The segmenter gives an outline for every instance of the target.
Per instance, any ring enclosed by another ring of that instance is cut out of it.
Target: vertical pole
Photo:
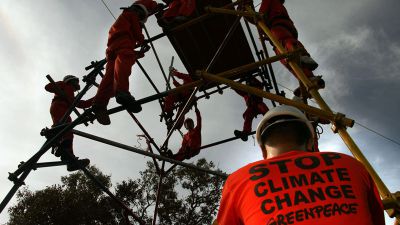
[[[20,187],[23,185],[24,185],[24,181],[29,174],[31,172],[32,168],[27,168],[21,175],[18,179],[18,181],[14,181],[14,185],[6,196],[2,201],[0,204],[0,215],[4,209],[15,194],[19,188]]]
[[[217,59],[226,45],[226,44],[231,37],[234,32],[239,24],[240,20],[240,17],[238,17],[233,24],[225,37],[223,41],[220,45],[206,69],[206,72],[210,69]],[[182,118],[182,116],[186,114],[185,113],[188,107],[192,102],[194,99],[197,92],[198,92],[200,88],[198,85],[194,90],[183,108],[181,112],[177,117],[169,133],[168,134],[166,139],[163,144],[163,148],[167,144],[170,137],[175,128],[178,123]]]
[[[145,76],[148,80],[152,87],[153,87],[157,94],[161,93],[160,92],[157,88],[156,86],[146,71],[139,61],[138,59],[136,62],[138,65],[140,69],[141,69]]]
[[[163,68],[160,60],[156,51],[152,42],[153,41],[148,42],[150,43],[152,49],[157,61],[164,78],[167,86],[168,87],[170,88],[170,86],[167,79],[165,72]],[[146,27],[147,26],[143,26],[144,29],[147,37],[148,39],[150,38],[149,33]]]
[[[275,92],[276,94],[281,95],[281,92],[280,94],[279,89],[276,80],[275,75],[272,66],[272,64],[270,63],[267,65],[269,70],[272,81],[273,87],[274,85]],[[264,40],[263,42],[262,37],[260,31],[258,31],[259,35],[259,36],[264,53],[266,58],[269,58],[268,50],[266,46]]]
[[[173,69],[174,57],[175,56],[172,56],[171,61],[169,68],[169,72],[167,81],[168,85],[170,83],[171,75],[171,70]],[[171,87],[167,85],[166,87],[166,91],[170,90],[171,88]]]
[[[161,152],[157,145],[146,130],[141,124],[137,118],[136,118],[132,112],[127,111],[132,118],[140,128],[152,145],[156,148],[159,153],[161,153]],[[160,169],[158,164],[155,158],[153,156],[152,159],[157,171],[160,172]],[[149,151],[152,153],[153,153],[152,149],[150,147]]]
[[[161,191],[162,187],[162,183],[164,175],[165,161],[163,161],[161,169],[161,171],[159,171],[159,181],[157,189],[156,203],[154,211],[153,222],[152,220],[152,225],[155,225],[157,220],[158,208],[160,200]]]

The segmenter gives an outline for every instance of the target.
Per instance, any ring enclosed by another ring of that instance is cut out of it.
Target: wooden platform
[[[237,17],[232,15],[214,14],[199,22],[182,29],[173,32],[173,28],[180,24],[163,28],[181,60],[189,73],[193,75],[196,70],[205,70],[209,64],[234,23]],[[255,62],[253,55],[241,24],[239,24],[236,28],[233,34],[209,71],[214,74],[232,69],[233,68]],[[204,7],[208,6],[221,7],[233,3],[229,0],[197,0],[197,8],[196,12],[191,19],[198,17],[205,14]],[[248,73],[253,74],[253,71]]]

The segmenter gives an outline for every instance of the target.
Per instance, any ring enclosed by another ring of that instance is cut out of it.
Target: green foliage
[[[62,178],[62,185],[54,185],[38,191],[32,192],[25,188],[17,194],[18,203],[9,209],[10,217],[9,225],[32,225],[62,224],[66,225],[89,224],[106,224],[113,219],[109,208],[108,200],[101,191],[94,187],[92,183],[86,178],[82,172],[78,172]],[[96,168],[90,166],[89,170],[108,187],[111,187],[110,177],[103,174]]]
[[[18,203],[9,209],[10,217],[8,225],[25,224],[57,225],[62,224],[68,225],[87,224],[125,224],[119,206],[110,198],[106,195],[90,180],[80,171],[61,178],[62,185],[54,185],[35,192],[24,189],[17,194]],[[182,167],[178,167],[163,175],[159,198],[157,224],[170,225],[178,224],[193,225],[211,224],[217,210],[223,179],[209,174]],[[134,213],[149,224],[151,224],[154,213],[160,177],[157,172],[152,162],[148,162],[145,170],[140,172],[140,178],[135,180],[129,179],[117,184],[115,188],[115,195],[132,209]],[[104,175],[95,167],[88,168],[107,188],[111,188],[110,176]],[[215,166],[212,162],[208,162],[204,159],[200,159],[195,165],[212,170]]]

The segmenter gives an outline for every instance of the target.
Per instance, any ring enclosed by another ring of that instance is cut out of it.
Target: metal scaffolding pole
[[[240,137],[232,137],[230,138],[229,138],[219,141],[205,145],[201,146],[200,149],[204,149],[219,145],[220,144],[226,143],[234,140],[240,139]],[[255,133],[255,131],[253,131],[248,134],[249,135],[254,135]]]
[[[352,127],[354,124],[354,120],[347,118],[342,114],[338,113],[329,112],[310,106],[300,102],[294,101],[272,93],[263,91],[263,90],[236,82],[223,77],[204,72],[200,72],[203,77],[207,80],[225,84],[230,86],[235,89],[241,90],[250,94],[276,101],[282,104],[289,105],[293,106],[302,110],[308,112],[313,115],[332,121],[336,121],[336,123],[340,123],[344,126]]]
[[[75,97],[74,101],[71,104],[69,108],[64,115],[60,123],[64,123],[68,117],[72,112],[75,108],[78,103],[82,98],[84,94],[86,94],[89,89],[93,86],[93,83],[91,82],[86,82],[86,84],[85,86],[80,93],[76,96]],[[85,79],[90,81],[91,80],[95,80],[96,76],[104,69],[104,66],[106,63],[105,59],[103,62],[103,60],[95,64],[90,68],[94,68],[89,74],[85,76]]]
[[[186,163],[176,160],[160,155],[155,154],[136,148],[116,142],[103,138],[77,130],[72,130],[74,134],[83,137],[96,141],[113,146],[119,148],[132,152],[133,152],[150,157],[153,157],[157,159],[169,162],[173,164],[175,164],[197,170],[215,175],[223,178],[226,179],[228,175],[227,174],[216,171],[206,169],[199,167],[196,166],[192,164]]]
[[[80,168],[86,176],[94,182],[97,186],[117,203],[124,211],[130,215],[141,225],[145,225],[145,223],[140,217],[133,213],[134,212],[119,199],[108,189],[92,174],[84,167],[82,166],[80,166]]]
[[[144,134],[147,140],[149,140],[152,145],[157,149],[160,154],[161,152],[157,145],[151,137],[150,135],[142,125],[136,117],[132,112],[127,111],[132,118],[136,123],[142,131]],[[160,169],[158,164],[154,157],[152,157],[152,159],[157,171],[160,172]],[[149,148],[149,151],[152,153],[154,153],[152,149],[153,148]]]
[[[81,123],[84,123],[86,117],[90,113],[89,109],[82,114],[75,120],[69,124],[65,125],[56,135],[52,137],[44,143],[37,153],[32,156],[27,162],[19,166],[17,170],[13,173],[9,173],[9,179],[14,182],[14,185],[0,205],[0,213],[8,203],[21,185],[23,185],[26,178],[31,171],[37,164],[37,162],[44,153],[53,146],[55,142],[59,140],[67,131],[71,129],[75,126]],[[70,115],[77,104],[82,97],[88,90],[92,85],[93,83],[87,82],[82,92],[77,95],[68,110],[64,115],[61,123],[65,122],[66,118]],[[86,76],[88,80],[89,79],[94,79],[101,71],[106,62],[107,61],[103,60],[97,63],[93,63],[88,69],[95,68]]]
[[[70,101],[66,95],[66,94],[58,85],[49,74],[45,76],[49,81],[55,88],[57,95],[61,96],[64,99],[70,104],[72,105]],[[76,116],[80,116],[81,115],[79,111],[74,107],[72,109]],[[68,110],[64,116],[63,114],[63,116],[59,122],[63,121],[69,114],[67,115]],[[85,121],[85,126],[89,126],[88,125]]]
[[[229,78],[235,76],[239,76],[243,74],[248,71],[258,68],[260,66],[270,63],[278,61],[285,58],[291,57],[302,50],[296,50],[294,51],[274,56],[260,61],[237,67],[227,71],[217,74],[219,76]],[[143,104],[148,103],[171,94],[179,93],[187,90],[192,89],[204,83],[205,82],[201,80],[197,80],[192,82],[167,91],[163,92],[140,99],[137,100],[138,104]],[[124,106],[118,106],[107,111],[109,115],[125,110]],[[84,121],[92,120],[95,118],[90,118]]]
[[[150,77],[142,65],[139,61],[138,59],[136,62],[143,73],[149,82],[156,92],[158,95],[160,92]]]
[[[7,205],[11,199],[15,194],[19,188],[20,187],[23,185],[24,185],[24,181],[29,174],[32,170],[32,168],[30,168],[24,171],[23,172],[20,177],[15,180],[13,180],[14,184],[10,191],[8,193],[5,197],[0,204],[0,213],[2,212]]]
[[[228,41],[229,41],[240,22],[240,17],[238,17],[232,25],[230,29],[224,39],[215,53],[212,59],[208,65],[205,71],[209,71],[212,66],[220,55],[222,51],[225,47]],[[174,123],[165,140],[162,146],[165,147],[168,142],[169,139],[177,125],[182,118],[186,113],[186,111],[188,107],[193,101],[197,92],[199,91],[200,87],[201,86],[197,86],[193,91],[183,108],[179,114],[176,118]]]
[[[167,86],[169,86],[168,80],[160,60],[156,51],[152,42],[152,41],[147,42],[150,43],[151,47],[156,58],[158,64],[165,80]],[[143,27],[145,31],[147,38],[150,38],[148,31],[146,27],[146,26],[143,25]]]
[[[159,180],[157,188],[156,203],[155,207],[154,212],[153,218],[152,225],[156,225],[157,216],[158,212],[158,208],[160,201],[160,197],[162,189],[162,182],[164,177],[164,173],[165,161],[163,161],[161,169],[161,171],[159,171]]]

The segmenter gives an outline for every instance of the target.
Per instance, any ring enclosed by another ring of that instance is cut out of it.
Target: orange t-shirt
[[[384,225],[383,207],[374,182],[362,164],[353,158],[344,154],[327,152],[316,152],[312,153],[300,151],[292,151],[271,159],[254,162],[240,169],[229,176],[224,187],[217,219],[219,225],[285,225],[290,224],[303,225],[346,225],[350,224],[375,225]]]

